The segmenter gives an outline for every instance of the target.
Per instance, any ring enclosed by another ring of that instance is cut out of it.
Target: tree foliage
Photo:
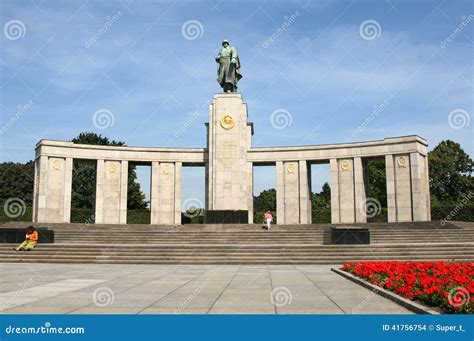
[[[94,208],[96,168],[94,161],[80,160],[75,159],[73,167],[72,200],[72,207],[77,208]],[[127,209],[145,209],[147,205],[144,194],[141,190],[140,185],[137,181],[136,166],[129,163],[128,186],[128,194]],[[91,132],[83,132],[70,141],[79,144],[118,146],[123,146],[126,144],[121,141],[110,140],[102,135]]]
[[[466,154],[459,144],[450,140],[440,142],[428,155],[430,182],[430,190],[433,203],[454,203],[470,192],[474,191],[474,181],[472,175],[473,165],[473,161],[467,153]]]
[[[0,197],[1,201],[11,198],[20,198],[27,204],[32,204],[34,181],[34,161],[29,161],[25,164],[9,162],[0,163]]]

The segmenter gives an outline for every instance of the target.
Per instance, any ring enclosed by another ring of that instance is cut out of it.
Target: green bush
[[[313,209],[312,212],[312,223],[315,224],[322,224],[331,223],[331,209]]]
[[[94,223],[94,209],[84,208],[72,208],[71,211],[71,217],[70,219],[71,223],[75,223],[92,224]]]
[[[434,220],[457,221],[467,221],[471,222],[474,221],[474,204],[470,203],[463,205],[461,203],[457,205],[435,205],[431,207],[431,219]]]
[[[137,209],[133,210],[128,210],[127,213],[127,223],[130,224],[150,224],[151,214],[149,209]]]

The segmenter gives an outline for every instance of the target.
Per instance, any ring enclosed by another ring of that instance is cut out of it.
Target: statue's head
[[[230,45],[228,40],[224,39],[222,42],[222,46],[224,47],[228,47]]]

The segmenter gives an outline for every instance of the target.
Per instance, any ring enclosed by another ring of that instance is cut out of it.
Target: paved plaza
[[[259,266],[241,265],[154,265],[58,264],[27,264],[5,263],[0,265],[0,314],[412,314],[409,310],[354,283],[331,271],[329,265],[265,265]]]

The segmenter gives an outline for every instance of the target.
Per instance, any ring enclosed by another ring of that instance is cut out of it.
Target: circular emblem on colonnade
[[[226,130],[232,129],[234,127],[235,123],[235,122],[232,116],[228,114],[224,114],[220,119],[220,123],[222,128]]]
[[[54,160],[52,163],[52,168],[55,170],[61,170],[61,162],[58,160]]]
[[[291,164],[288,164],[286,169],[287,173],[295,173],[296,168],[294,163],[289,163]]]
[[[108,171],[111,173],[115,173],[117,171],[117,167],[116,164],[111,163],[108,167]]]
[[[341,164],[341,169],[344,171],[348,171],[350,168],[350,162],[347,160],[343,160]]]
[[[399,168],[405,168],[406,166],[406,158],[402,156],[400,156],[397,160],[397,164]]]

